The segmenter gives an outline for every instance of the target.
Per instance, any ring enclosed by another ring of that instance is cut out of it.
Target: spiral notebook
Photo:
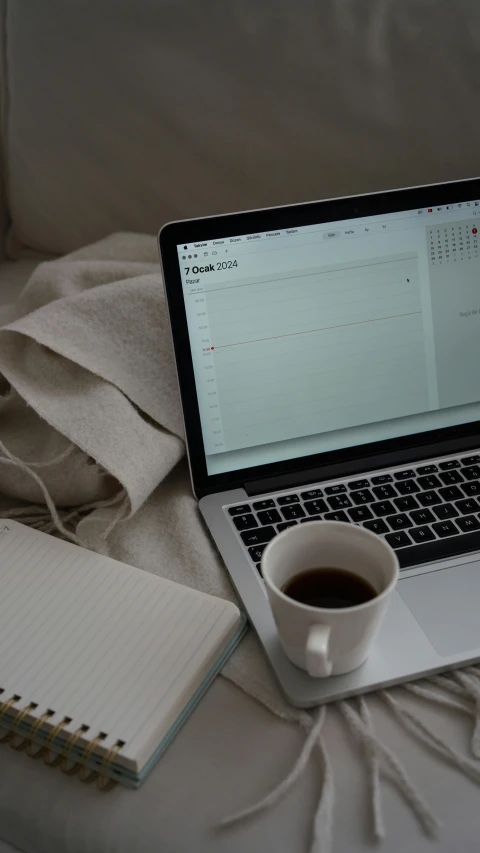
[[[13,521],[0,520],[0,740],[51,766],[58,766],[68,775],[78,774],[83,781],[96,781],[99,789],[108,789],[115,781],[137,788],[151,770],[237,644],[245,629],[245,619],[235,605],[180,585],[36,531]]]

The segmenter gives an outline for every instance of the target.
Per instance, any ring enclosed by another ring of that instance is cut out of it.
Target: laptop
[[[480,179],[476,179],[169,223],[160,231],[159,242],[181,396],[192,485],[201,512],[284,693],[292,705],[307,707],[480,660],[480,244]],[[398,554],[402,576],[371,656],[362,667],[347,675],[315,680],[289,662],[280,647],[261,574],[261,555],[268,542],[283,529],[315,519],[333,519],[361,525],[385,538]]]

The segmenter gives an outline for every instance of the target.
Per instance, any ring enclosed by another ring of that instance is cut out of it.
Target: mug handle
[[[332,662],[328,660],[328,647],[331,628],[327,625],[318,624],[314,624],[310,626],[308,634],[306,648],[306,667],[309,675],[315,677],[326,677],[330,675],[332,670]]]

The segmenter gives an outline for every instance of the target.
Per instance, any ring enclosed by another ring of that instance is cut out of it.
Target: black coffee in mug
[[[289,579],[282,589],[283,593],[294,600],[309,606],[330,609],[353,607],[367,602],[376,597],[377,593],[375,589],[367,580],[351,571],[337,568],[323,567],[313,568],[299,573]]]

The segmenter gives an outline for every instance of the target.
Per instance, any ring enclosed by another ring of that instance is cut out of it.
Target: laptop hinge
[[[345,461],[266,478],[244,483],[244,488],[249,497],[270,492],[283,490],[322,481],[353,476],[369,470],[373,470],[401,465],[437,456],[463,452],[480,447],[480,435],[471,435],[429,445],[425,444],[412,448]]]

